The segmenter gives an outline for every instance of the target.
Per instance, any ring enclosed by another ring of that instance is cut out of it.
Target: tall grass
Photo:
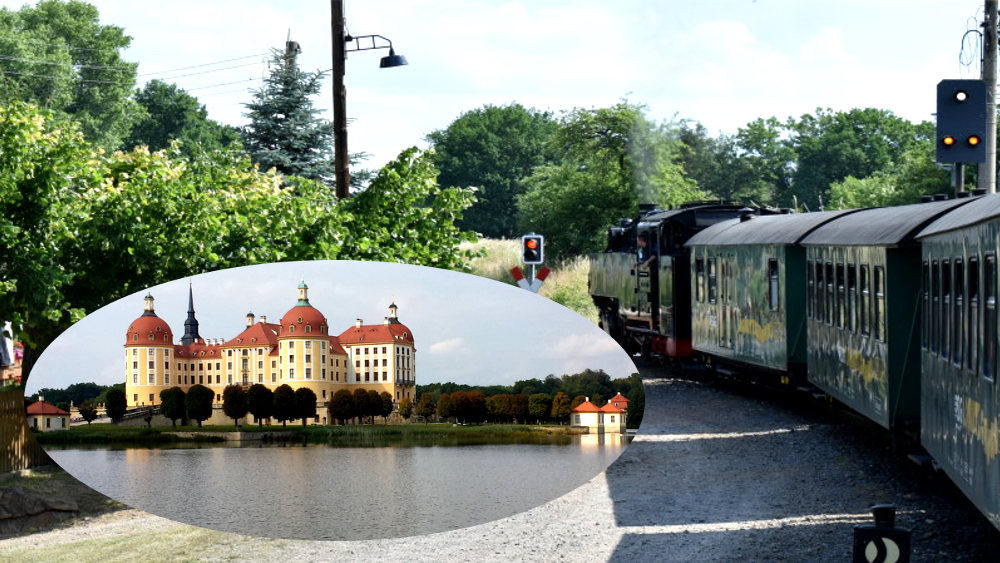
[[[585,255],[546,264],[552,272],[538,293],[564,306],[583,316],[596,324],[598,320],[598,312],[589,295],[587,287],[590,263]],[[513,267],[521,267],[524,272],[528,269],[520,262],[520,240],[482,239],[475,244],[465,243],[462,249],[484,250],[486,255],[471,260],[469,264],[473,274],[516,286],[510,271]]]

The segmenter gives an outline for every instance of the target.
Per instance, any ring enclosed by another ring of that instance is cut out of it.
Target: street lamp
[[[346,90],[343,79],[346,73],[346,58],[348,52],[381,49],[389,49],[389,55],[380,59],[380,68],[390,68],[409,64],[404,56],[396,54],[390,40],[380,35],[366,35],[354,37],[346,33],[343,0],[331,0],[332,30],[333,40],[334,118],[336,194],[338,198],[348,198],[350,182],[347,135],[346,98]]]

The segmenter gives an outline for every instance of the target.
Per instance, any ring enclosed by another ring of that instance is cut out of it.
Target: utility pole
[[[996,91],[997,81],[998,39],[998,0],[985,0],[984,43],[984,51],[982,79],[986,84],[987,92],[987,103],[985,140],[986,156],[986,161],[978,165],[978,188],[985,189],[987,193],[996,193],[997,173],[996,169],[997,117]]]
[[[344,0],[331,0],[332,32],[334,133],[335,143],[335,176],[336,194],[338,198],[345,199],[350,197],[349,191],[350,181],[347,134],[346,99],[346,89],[344,83],[344,77],[346,73],[346,45],[344,7]]]

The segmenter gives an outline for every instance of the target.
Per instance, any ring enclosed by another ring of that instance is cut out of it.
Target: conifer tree
[[[250,124],[240,129],[245,148],[263,172],[272,168],[285,175],[292,175],[319,180],[332,186],[334,179],[333,150],[333,130],[330,122],[319,117],[320,111],[313,107],[312,97],[320,93],[324,72],[306,73],[297,66],[294,48],[289,48],[284,52],[273,50],[270,72],[260,89],[254,92],[254,100],[245,105]]]

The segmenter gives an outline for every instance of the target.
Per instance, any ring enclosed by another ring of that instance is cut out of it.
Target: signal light
[[[543,254],[544,248],[544,236],[531,234],[522,236],[522,262],[527,265],[537,264],[541,264],[544,258]]]
[[[987,101],[985,81],[974,80],[942,80],[937,87],[937,136],[940,141],[937,147],[937,161],[943,163],[980,163],[986,161],[985,139],[986,129],[986,115],[994,106]]]

